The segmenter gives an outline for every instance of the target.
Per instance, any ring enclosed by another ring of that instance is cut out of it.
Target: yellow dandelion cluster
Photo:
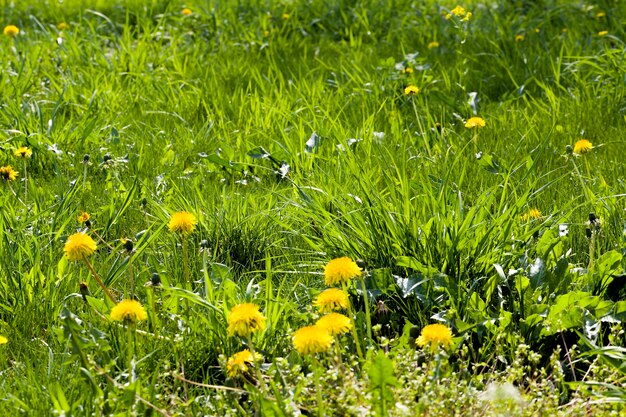
[[[573,148],[573,152],[580,155],[580,154],[584,154],[590,151],[593,147],[592,143],[588,140],[584,139],[580,139],[575,143]]]
[[[168,227],[170,231],[184,235],[187,235],[193,232],[197,223],[197,219],[195,215],[186,211],[180,211],[182,212],[177,212],[172,215],[168,224]]]
[[[8,339],[6,337],[2,336],[0,336],[0,345],[6,344],[8,343]]]
[[[14,155],[19,158],[30,158],[32,155],[32,150],[25,146],[21,146],[23,147],[20,147],[14,151]]]
[[[11,37],[15,37],[20,31],[20,30],[17,26],[13,25],[8,25],[4,28],[3,33],[4,35],[13,38]]]
[[[471,117],[471,118],[467,120],[464,126],[467,128],[474,128],[478,127],[479,128],[485,127],[486,123],[485,120],[480,117]]]
[[[326,286],[331,286],[344,283],[362,275],[362,271],[354,261],[347,257],[342,257],[331,260],[325,267],[324,272]]]
[[[83,232],[79,232],[70,236],[67,240],[64,247],[64,253],[70,261],[75,261],[83,259],[85,257],[92,255],[96,249],[96,243],[90,236]]]
[[[133,323],[147,319],[147,313],[141,303],[135,300],[130,300],[126,299],[119,302],[116,306],[112,308],[110,315],[111,319],[115,321],[132,322]]]
[[[65,22],[60,22],[57,26],[58,29],[62,31],[62,30],[66,30],[69,29],[69,24],[68,24]]]
[[[338,335],[348,332],[352,327],[351,320],[347,316],[337,313],[331,313],[322,317],[316,322],[316,326],[317,326],[323,329],[333,336]]]
[[[348,308],[349,304],[348,294],[344,291],[340,289],[334,288],[329,288],[318,295],[318,296],[313,303],[314,306],[318,308],[320,312],[324,313],[328,313],[334,311]]]
[[[445,349],[452,345],[452,333],[450,328],[442,324],[432,324],[426,326],[422,329],[421,334],[416,341],[416,344],[422,348],[429,347],[433,350],[437,350],[440,346]]]
[[[182,14],[185,16],[188,16],[192,14],[193,13],[191,9],[187,8],[183,8],[182,10]]]
[[[427,45],[428,49],[432,49],[437,48],[440,46],[440,43],[436,41],[432,41]]]
[[[2,179],[6,181],[12,181],[16,180],[18,172],[13,169],[11,165],[7,166],[0,167],[0,179]]]
[[[247,373],[250,365],[252,365],[256,360],[260,360],[260,355],[253,355],[251,351],[246,349],[235,354],[229,358],[226,365],[228,377],[235,377]]]
[[[410,96],[417,94],[420,91],[418,87],[413,85],[408,85],[404,90],[405,95]]]
[[[304,355],[324,352],[328,350],[332,343],[333,339],[331,335],[327,330],[315,325],[316,326],[308,326],[298,329],[293,336],[292,341],[295,348],[299,353]]]
[[[235,335],[242,337],[249,337],[255,332],[264,330],[266,318],[259,310],[259,306],[252,303],[245,303],[234,306],[231,310],[228,319],[228,333],[230,336]]]
[[[538,209],[534,208],[532,208],[522,215],[522,220],[525,221],[542,218],[541,217],[541,213]]]

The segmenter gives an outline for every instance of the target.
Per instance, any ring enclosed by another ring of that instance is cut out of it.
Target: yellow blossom
[[[609,32],[606,30],[598,32],[598,36],[602,37],[608,35]]]
[[[429,43],[427,47],[429,48],[427,49],[431,49],[438,48],[440,45],[440,43],[436,41],[433,41]]]
[[[413,85],[408,85],[404,90],[405,95],[409,96],[417,94],[420,91],[418,87]]]
[[[3,33],[6,36],[11,37],[15,37],[20,31],[20,30],[17,26],[13,25],[9,25],[4,28]]]
[[[347,257],[342,257],[331,260],[326,266],[324,270],[325,281],[326,285],[331,286],[348,282],[357,277],[361,276],[362,271],[354,261]]]
[[[8,343],[8,339],[5,337],[0,335],[0,345],[6,344]]]
[[[185,235],[192,233],[197,223],[197,219],[195,215],[191,213],[184,211],[180,211],[182,212],[177,212],[172,215],[168,224],[168,228],[173,232],[178,233]]]
[[[318,326],[307,326],[296,331],[292,339],[294,347],[299,353],[304,355],[324,352],[328,350],[332,343],[333,339],[330,333],[326,330]]]
[[[445,349],[452,345],[452,333],[450,328],[442,324],[432,324],[426,326],[422,329],[421,334],[416,341],[416,344],[422,348],[428,346],[433,350],[437,350],[440,346]]]
[[[67,240],[64,247],[64,253],[70,261],[75,261],[83,259],[85,257],[92,255],[96,249],[96,243],[90,236],[83,232],[79,232],[70,236]]]
[[[467,128],[474,128],[476,127],[481,128],[485,126],[486,124],[485,120],[480,117],[472,117],[466,121],[465,126]]]
[[[606,13],[601,11],[601,12],[596,13],[595,17],[598,18],[602,18],[606,16]]]
[[[348,294],[341,289],[333,288],[329,288],[318,295],[318,296],[314,302],[313,305],[317,307],[321,313],[326,313],[331,312],[336,310],[347,309],[349,305]]]
[[[291,16],[287,13],[283,13],[282,15],[282,19],[284,20],[288,20],[290,17]]]
[[[120,302],[112,308],[110,315],[111,319],[115,321],[125,321],[134,323],[140,321],[147,319],[147,313],[141,303],[135,300],[131,300],[125,299]]]
[[[32,155],[32,150],[25,146],[22,146],[15,150],[14,153],[15,156],[21,158],[30,158]]]
[[[60,22],[57,26],[58,29],[62,31],[65,30],[69,29],[69,24],[68,24],[65,22]]]
[[[337,313],[331,313],[322,317],[316,322],[316,326],[318,326],[325,330],[332,335],[339,335],[348,332],[352,328],[352,324],[350,320],[347,316]]]
[[[412,67],[408,66],[403,69],[403,73],[410,74],[411,74],[415,71],[414,70]]]
[[[525,37],[524,35],[520,34],[519,34],[515,36],[515,40],[516,42],[520,42],[524,41]]]
[[[226,367],[227,371],[229,377],[234,377],[248,373],[249,365],[253,364],[256,360],[260,360],[260,354],[253,355],[251,351],[247,349],[239,352],[228,359]]]
[[[90,214],[84,211],[77,217],[78,222],[82,224],[88,222],[90,219]]]
[[[183,8],[182,10],[182,14],[185,16],[188,16],[192,14],[193,13],[191,9],[187,8]]]
[[[592,144],[589,140],[583,139],[579,139],[574,145],[573,149],[574,153],[579,154],[584,154],[588,152],[593,148]]]
[[[541,213],[538,209],[534,208],[532,208],[522,215],[522,220],[525,221],[531,220],[533,219],[537,219],[541,218]]]
[[[266,318],[259,310],[259,306],[251,303],[245,303],[234,306],[231,310],[228,319],[228,333],[230,336],[235,335],[242,337],[250,337],[255,332],[264,330]]]
[[[453,16],[460,17],[464,17],[467,13],[465,9],[461,6],[457,6],[451,10],[446,16],[446,19],[450,19]]]
[[[16,180],[18,172],[16,171],[9,165],[10,166],[6,166],[0,167],[0,179],[2,179],[6,181],[12,181]]]

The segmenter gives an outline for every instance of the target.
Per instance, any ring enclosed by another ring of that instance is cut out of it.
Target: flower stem
[[[132,260],[133,258],[132,253],[129,253],[129,269],[128,267],[129,274],[130,294],[130,299],[134,299],[134,280],[133,267]]]
[[[185,285],[190,284],[189,279],[189,268],[188,264],[187,245],[187,240],[185,236],[183,236],[182,239],[182,254],[183,258],[184,276]]]
[[[369,301],[368,298],[367,289],[365,285],[365,281],[362,275],[361,276],[360,281],[362,288],[364,302],[364,306],[366,318],[367,334],[368,340],[368,344],[371,344],[372,340],[372,331]]]
[[[107,297],[114,303],[116,303],[115,299],[107,288],[104,284],[102,280],[86,257],[84,256],[83,255],[83,259],[88,268],[98,284],[102,289]]]
[[[351,329],[358,356],[362,360],[364,360],[364,356],[360,344],[358,333],[356,329],[356,323],[355,312],[351,301],[349,301],[348,306],[348,311],[352,324]],[[344,288],[343,288],[347,293],[345,284],[342,284]]]
[[[316,358],[312,356],[312,360],[314,368],[314,378],[316,387],[317,409],[317,413],[318,417],[324,417],[324,410],[322,396],[322,387],[320,379],[321,368],[321,364],[319,362]]]

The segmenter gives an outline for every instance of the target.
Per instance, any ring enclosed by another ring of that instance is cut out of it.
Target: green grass
[[[456,4],[446,1],[309,1],[305,2],[125,0],[121,1],[35,0],[0,4],[0,22],[20,27],[18,37],[0,36],[3,60],[0,69],[0,166],[12,165],[19,173],[17,181],[0,181],[0,332],[9,342],[0,347],[0,411],[8,415],[266,415],[324,414],[329,415],[617,415],[624,410],[624,355],[626,216],[623,154],[626,150],[626,11],[619,1],[468,1],[469,21],[444,17]],[[359,341],[344,335],[338,351],[312,359],[293,350],[291,335],[318,317],[311,303],[324,288],[323,268],[331,259],[346,256],[361,262],[369,297],[366,305],[361,284],[349,286]],[[118,299],[129,298],[131,269],[139,299],[150,315],[133,330],[108,319],[111,307],[85,265],[63,258],[66,237],[84,228],[76,219],[82,210],[90,214],[98,250],[89,260]],[[225,361],[251,341],[227,335],[228,309],[241,302],[256,302],[267,318],[267,329],[255,337],[253,347],[264,356],[263,364],[244,379],[227,377]],[[454,345],[447,353],[434,354],[415,347],[415,338],[426,324],[441,322],[453,329]],[[198,224],[187,240],[190,280],[186,282],[181,239],[166,228],[171,213],[185,209],[197,215]],[[591,152],[575,156],[565,149],[583,137],[594,143]],[[467,129],[463,123],[474,115],[486,120],[485,128]],[[12,152],[22,145],[33,149],[32,159],[19,160]],[[132,257],[122,248],[121,237],[135,242]],[[373,339],[366,337],[367,311],[372,313]],[[523,218],[532,207],[542,212],[538,219]],[[143,286],[159,273],[162,287]],[[85,281],[91,294],[83,299],[78,286]],[[404,95],[407,85],[420,87],[418,95]],[[600,219],[600,226],[587,224],[591,212]],[[357,346],[369,347],[360,359]],[[563,223],[570,233],[558,236]]]

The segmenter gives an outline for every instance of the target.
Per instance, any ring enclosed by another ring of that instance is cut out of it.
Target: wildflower
[[[447,348],[452,344],[452,333],[449,327],[442,324],[432,324],[426,326],[422,329],[421,334],[416,341],[416,344],[421,347],[430,346],[432,350],[436,350],[440,346]]]
[[[314,306],[318,307],[319,311],[323,313],[328,313],[337,310],[344,309],[348,308],[349,304],[348,299],[348,294],[341,289],[333,288],[329,288],[318,295],[316,299],[313,304]]]
[[[18,27],[14,25],[9,25],[4,28],[3,33],[6,36],[11,37],[11,38],[16,36],[20,31]]]
[[[9,165],[9,166],[0,167],[0,179],[2,179],[6,181],[14,181],[17,177],[18,172],[16,171]]]
[[[192,14],[193,13],[191,9],[187,8],[183,8],[182,10],[182,14],[185,16],[188,16]]]
[[[411,67],[409,66],[403,69],[403,73],[408,74],[412,74],[414,71],[415,70]]]
[[[467,120],[464,126],[467,128],[473,128],[478,127],[480,128],[485,127],[486,123],[485,120],[480,117],[471,117],[471,118]]]
[[[602,18],[606,16],[606,13],[601,11],[601,12],[596,13],[595,17],[599,19],[600,18]]]
[[[83,259],[85,257],[92,255],[96,249],[96,243],[90,236],[83,232],[79,232],[70,236],[67,240],[64,247],[64,253],[70,261],[75,261]]]
[[[5,337],[0,335],[0,345],[6,344],[8,343],[8,339]]]
[[[62,31],[65,30],[69,29],[69,24],[68,24],[65,22],[60,22],[57,26],[58,29]]]
[[[316,326],[320,327],[325,330],[332,335],[339,335],[348,332],[352,327],[350,319],[344,315],[337,313],[331,313],[322,317],[316,322]]]
[[[465,9],[461,6],[457,6],[451,10],[446,16],[446,19],[449,20],[453,16],[460,17],[464,17],[467,13]]]
[[[429,48],[427,49],[431,49],[438,48],[440,45],[440,43],[436,41],[433,41],[429,43],[427,47]]]
[[[473,12],[467,12],[465,16],[465,17],[462,18],[461,21],[466,22],[470,20],[473,14],[471,13]]]
[[[183,235],[187,235],[193,232],[194,228],[197,223],[197,219],[195,215],[191,213],[184,211],[180,211],[182,212],[177,212],[172,215],[168,224],[168,228],[173,232],[179,233]]]
[[[522,215],[522,220],[525,221],[531,220],[533,219],[537,219],[541,218],[541,213],[538,209],[534,208],[532,208]]]
[[[90,222],[90,218],[91,218],[90,214],[84,211],[77,217],[78,222],[82,224],[86,224],[86,223]]]
[[[541,32],[541,28],[535,28],[535,33],[540,33]]]
[[[32,155],[32,150],[25,146],[22,146],[15,150],[14,153],[15,156],[21,158],[30,158]]]
[[[296,331],[292,339],[295,349],[302,355],[319,353],[327,351],[330,347],[333,339],[330,333],[326,330],[318,326],[307,326]]]
[[[326,266],[324,270],[325,281],[326,285],[330,286],[347,282],[361,275],[362,271],[354,261],[347,257],[342,257],[331,260]]]
[[[413,85],[408,85],[404,90],[405,95],[410,96],[416,94],[420,91],[419,88]]]
[[[234,377],[245,374],[248,370],[248,366],[253,364],[257,359],[258,361],[260,355],[253,355],[251,351],[247,349],[239,352],[228,359],[226,367],[227,371],[229,377]]]
[[[251,303],[245,303],[234,306],[231,310],[228,319],[228,333],[230,336],[235,335],[242,337],[250,337],[255,332],[264,330],[266,318],[259,310],[259,306]]]
[[[147,319],[147,313],[141,303],[135,300],[130,300],[126,299],[118,303],[111,311],[110,316],[112,320],[117,321],[121,321],[134,323],[140,321]]]
[[[516,42],[520,42],[524,41],[525,37],[524,35],[520,34],[519,34],[515,36],[515,40]]]
[[[585,139],[580,139],[574,144],[573,151],[576,154],[584,154],[590,151],[593,147],[591,142]]]
[[[282,15],[282,19],[284,20],[288,20],[290,17],[291,16],[287,13],[283,13]]]
[[[607,35],[608,35],[609,32],[606,30],[598,32],[598,36],[603,37]]]

